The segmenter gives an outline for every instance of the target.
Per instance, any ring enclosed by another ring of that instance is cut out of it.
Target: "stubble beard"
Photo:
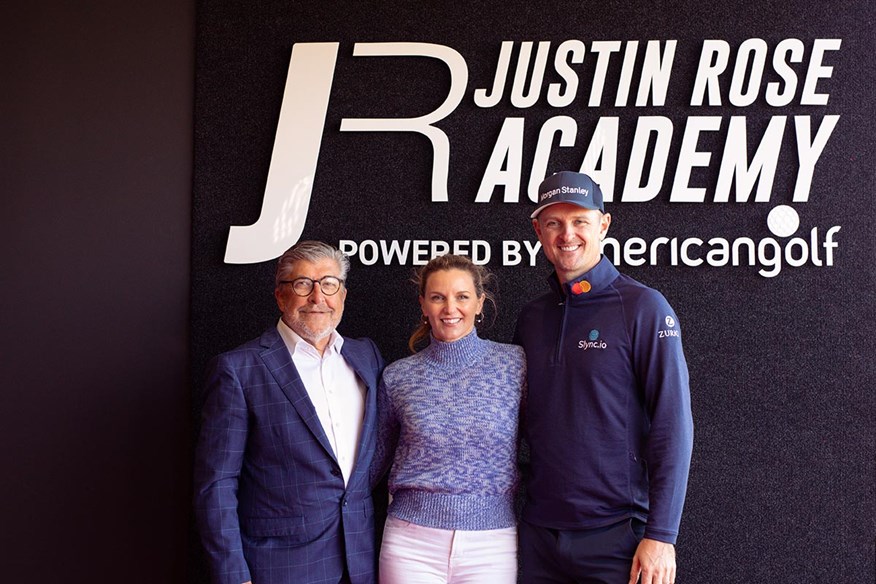
[[[297,334],[310,343],[316,343],[330,336],[338,324],[333,317],[328,325],[317,330],[308,325],[298,314],[290,326]]]

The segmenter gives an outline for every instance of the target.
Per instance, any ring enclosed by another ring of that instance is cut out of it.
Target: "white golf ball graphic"
[[[768,227],[773,234],[779,237],[787,237],[795,233],[799,227],[800,221],[798,214],[795,209],[787,205],[778,205],[769,212],[767,219],[767,223]]]

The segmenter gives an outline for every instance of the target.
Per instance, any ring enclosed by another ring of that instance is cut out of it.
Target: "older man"
[[[347,290],[344,282],[350,263],[344,254],[325,243],[306,241],[292,247],[278,260],[274,293],[281,315],[279,322],[256,339],[213,359],[209,370],[201,434],[196,454],[195,481],[195,511],[215,583],[300,584],[374,583],[376,557],[373,509],[368,472],[375,445],[376,387],[384,362],[372,340],[344,338],[335,331],[342,317]]]
[[[686,490],[693,434],[687,371],[677,316],[662,294],[620,273],[600,252],[612,218],[605,212],[601,190],[585,173],[561,172],[545,179],[539,188],[539,203],[530,218],[545,254],[556,270],[549,279],[551,291],[526,305],[519,316],[515,337],[527,355],[529,393],[523,412],[522,431],[530,446],[531,471],[528,475],[526,500],[519,532],[523,583],[614,584],[673,584],[675,576],[675,544]]]

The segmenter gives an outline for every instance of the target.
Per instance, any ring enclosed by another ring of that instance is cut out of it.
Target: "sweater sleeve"
[[[645,534],[647,538],[674,544],[677,536],[686,492],[693,440],[693,424],[691,411],[688,370],[682,347],[681,331],[677,316],[663,296],[652,289],[633,313],[635,321],[633,329],[634,367],[650,423],[645,452],[649,483],[649,514]]]

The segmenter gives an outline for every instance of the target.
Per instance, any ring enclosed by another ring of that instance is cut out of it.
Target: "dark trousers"
[[[559,530],[536,526],[521,520],[519,527],[519,548],[522,584],[628,584],[633,557],[644,532],[644,523],[633,517],[608,526],[585,530]]]

